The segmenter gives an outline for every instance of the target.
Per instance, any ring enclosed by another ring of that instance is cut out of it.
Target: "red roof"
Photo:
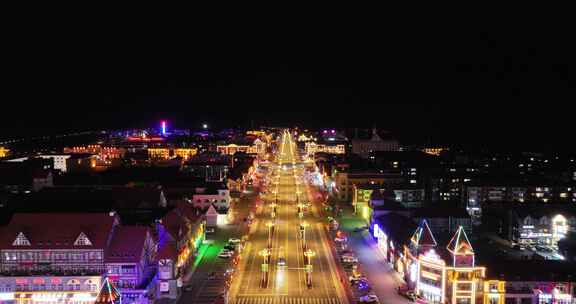
[[[178,256],[178,251],[176,247],[176,243],[172,236],[168,233],[165,235],[166,239],[163,243],[157,254],[157,259],[170,259],[175,260]]]
[[[4,227],[0,228],[0,249],[86,249],[90,248],[99,249],[104,249],[108,238],[117,219],[118,218],[107,213],[15,213],[9,224]],[[21,233],[29,245],[15,245],[15,241]],[[75,243],[82,233],[85,235],[89,243],[82,245]]]
[[[111,263],[122,263],[126,262],[135,263],[139,263],[144,249],[146,240],[148,236],[148,228],[140,226],[121,226],[116,229],[115,233],[106,255],[106,262]]]

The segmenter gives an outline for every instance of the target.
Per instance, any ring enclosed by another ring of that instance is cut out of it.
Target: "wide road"
[[[330,304],[347,303],[342,285],[338,278],[336,269],[323,226],[324,220],[306,208],[302,208],[302,219],[298,212],[298,203],[310,202],[303,174],[303,167],[297,153],[295,144],[291,135],[285,131],[279,138],[278,150],[274,156],[274,169],[269,171],[268,181],[270,180],[265,198],[266,203],[256,214],[256,218],[251,231],[248,244],[242,255],[238,276],[234,281],[231,290],[230,299],[233,304],[274,304],[278,303],[303,304]],[[310,258],[312,267],[311,286],[307,281],[306,258],[304,251],[311,251],[314,255]],[[265,259],[262,255],[271,243],[267,277],[262,270]],[[301,235],[299,226],[305,222],[305,231]],[[277,265],[282,256],[285,260],[285,266]]]

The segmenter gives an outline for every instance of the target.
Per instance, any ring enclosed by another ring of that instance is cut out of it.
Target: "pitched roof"
[[[411,239],[411,240],[415,245],[420,246],[433,246],[433,247],[437,246],[437,243],[432,233],[426,220],[422,220],[419,225]]]
[[[107,240],[118,217],[105,213],[15,213],[7,226],[0,228],[0,249],[14,249],[18,248],[35,249],[42,249],[105,248]],[[82,233],[89,242],[77,242]],[[26,245],[25,239],[31,245]]]
[[[121,226],[116,229],[112,241],[106,253],[106,262],[113,263],[128,262],[139,263],[143,251],[145,247],[145,243],[148,235],[148,228],[141,226]]]
[[[473,248],[464,230],[463,226],[459,226],[459,227],[455,234],[450,241],[447,248],[452,254],[474,254]]]
[[[172,235],[168,232],[164,234],[163,234],[162,238],[159,242],[158,246],[159,250],[156,256],[158,260],[159,259],[176,259],[178,255],[178,251],[176,242]]]

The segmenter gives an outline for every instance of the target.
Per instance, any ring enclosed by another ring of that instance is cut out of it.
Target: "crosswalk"
[[[322,298],[300,297],[290,297],[278,296],[274,297],[268,296],[240,296],[235,299],[229,302],[232,304],[342,304],[338,298]]]

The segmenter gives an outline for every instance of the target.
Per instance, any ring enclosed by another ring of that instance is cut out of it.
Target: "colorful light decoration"
[[[116,288],[110,281],[108,277],[106,277],[104,281],[101,289],[100,292],[96,298],[94,303],[97,304],[121,304],[121,294]]]

